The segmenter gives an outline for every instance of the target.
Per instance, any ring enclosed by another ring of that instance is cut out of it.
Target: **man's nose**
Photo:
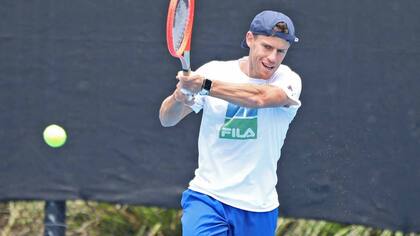
[[[277,51],[276,50],[272,50],[272,52],[271,50],[268,56],[269,61],[273,63],[276,61],[277,53]]]

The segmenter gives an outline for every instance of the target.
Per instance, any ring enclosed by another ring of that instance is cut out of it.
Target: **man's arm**
[[[276,86],[272,85],[246,84],[241,84],[231,83],[215,80],[212,84],[210,95],[244,107],[256,108],[273,107],[283,106],[298,105],[296,102],[288,98],[287,94],[280,88]]]
[[[248,84],[244,83],[242,84],[225,82],[223,81],[213,80],[209,95],[244,107],[255,108],[273,107],[282,106],[298,105],[297,102],[289,98],[285,92],[279,87],[272,85]],[[179,73],[177,77],[178,78],[182,87],[194,93],[200,92],[204,79],[203,76],[196,74],[191,74],[191,76],[185,76]]]
[[[178,84],[176,89],[173,94],[167,97],[162,103],[160,108],[159,117],[162,126],[167,127],[173,126],[177,124],[181,120],[190,113],[193,111],[188,105],[193,103],[193,100],[188,100],[188,96],[187,96],[181,92],[179,84]]]

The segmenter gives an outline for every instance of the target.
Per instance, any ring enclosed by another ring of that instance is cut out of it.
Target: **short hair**
[[[285,34],[289,34],[289,30],[286,23],[282,21],[277,23],[276,24],[272,29],[272,33],[271,36],[275,36],[277,32],[283,33]],[[258,34],[254,34],[253,32],[254,37],[260,36]]]
[[[276,32],[284,33],[285,34],[289,34],[289,30],[286,23],[282,21],[280,22],[279,22],[273,27],[272,32],[272,36],[274,36]]]

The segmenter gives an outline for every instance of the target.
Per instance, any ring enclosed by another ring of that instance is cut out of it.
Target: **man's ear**
[[[255,37],[251,31],[248,31],[246,34],[246,42],[249,48],[251,48],[251,46],[254,42],[255,41]]]

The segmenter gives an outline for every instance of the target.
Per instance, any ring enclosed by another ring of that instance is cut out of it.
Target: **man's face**
[[[249,54],[249,75],[250,77],[268,80],[273,74],[281,64],[285,56],[290,45],[287,41],[277,37],[271,36],[258,35],[254,35],[249,31],[246,36],[246,40],[248,45],[250,49]]]

